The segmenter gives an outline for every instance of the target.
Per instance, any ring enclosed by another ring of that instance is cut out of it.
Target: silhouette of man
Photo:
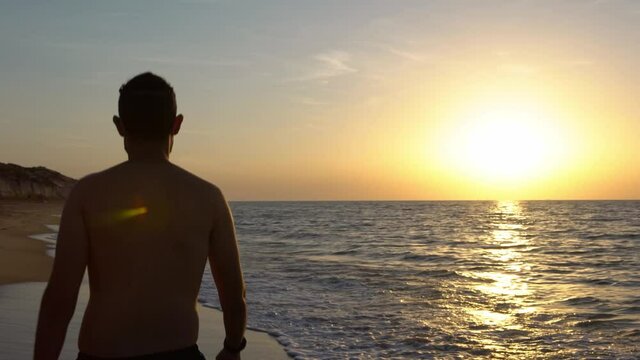
[[[113,120],[128,154],[128,161],[80,180],[69,195],[63,211],[52,273],[41,303],[34,355],[34,359],[58,359],[68,326],[75,308],[79,288],[87,267],[89,277],[90,297],[83,319],[78,342],[80,359],[124,358],[131,359],[204,359],[196,344],[199,327],[196,301],[208,257],[223,311],[226,338],[217,359],[240,359],[239,353],[246,344],[244,337],[246,322],[245,290],[239,258],[232,217],[223,194],[217,187],[168,162],[174,139],[183,121],[182,115],[178,115],[174,91],[163,78],[147,72],[133,78],[121,87],[118,105],[119,114]]]

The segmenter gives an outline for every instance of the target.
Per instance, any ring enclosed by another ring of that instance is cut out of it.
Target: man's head
[[[166,80],[150,72],[146,72],[136,76],[121,86],[118,104],[119,117],[115,115],[113,119],[120,134],[131,141],[160,142],[178,133],[182,120],[182,115],[177,115],[176,97],[172,87]]]

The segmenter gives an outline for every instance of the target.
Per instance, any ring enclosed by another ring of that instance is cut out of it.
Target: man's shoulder
[[[186,182],[190,185],[197,187],[201,190],[208,192],[211,196],[221,196],[221,191],[219,187],[213,183],[209,181],[204,179],[197,175],[177,165],[172,164],[173,170]]]
[[[71,189],[71,190],[66,198],[65,203],[70,204],[74,204],[82,206],[85,202],[91,198],[91,195],[96,187],[96,181],[99,177],[99,173],[93,173],[84,176],[77,181],[76,182]]]
[[[77,192],[92,186],[93,185],[98,181],[101,176],[101,172],[97,172],[95,173],[91,173],[80,178],[76,183],[73,189]]]
[[[108,168],[104,170],[88,174],[80,178],[75,185],[75,189],[79,190],[89,188],[96,185],[106,178],[116,169],[123,164],[119,164]]]
[[[172,164],[174,170],[181,179],[182,185],[187,186],[189,190],[188,193],[192,196],[197,196],[199,199],[208,201],[213,207],[214,213],[218,213],[227,207],[227,201],[221,189],[217,185],[194,174],[174,164]]]

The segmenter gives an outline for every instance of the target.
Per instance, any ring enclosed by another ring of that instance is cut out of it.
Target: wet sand
[[[5,284],[29,281],[47,281],[54,260],[46,254],[46,245],[41,241],[29,238],[30,235],[41,233],[50,232],[44,224],[52,224],[60,222],[58,215],[62,212],[63,203],[59,201],[46,203],[38,202],[0,200],[0,285]]]
[[[4,201],[0,199],[0,286],[0,352],[4,359],[28,359],[32,357],[33,345],[40,301],[52,266],[52,258],[46,255],[46,245],[41,241],[29,238],[30,235],[51,232],[44,225],[57,223],[63,206],[61,202],[42,203],[34,202]],[[208,359],[214,359],[224,339],[222,312],[197,305],[200,318],[200,332],[198,344],[202,351]],[[274,338],[265,333],[256,331],[247,331],[248,346],[242,354],[242,359],[288,359],[287,354]],[[89,290],[86,281],[81,288],[76,311],[69,327],[61,359],[74,359],[77,354],[77,338],[82,315],[88,299]]]

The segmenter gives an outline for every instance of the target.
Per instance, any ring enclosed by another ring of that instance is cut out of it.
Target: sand
[[[0,200],[0,284],[4,284],[31,281],[47,281],[54,260],[45,254],[46,246],[43,242],[27,237],[34,234],[50,232],[44,224],[55,224],[59,222],[59,216],[63,206],[63,202],[52,202],[44,203],[40,202],[14,201]]]
[[[32,359],[33,345],[40,301],[52,266],[52,259],[45,254],[46,248],[45,244],[39,240],[29,239],[29,235],[50,232],[44,225],[57,223],[59,219],[56,215],[61,213],[62,202],[40,203],[34,202],[4,201],[0,199],[0,286],[0,343],[0,359]],[[200,318],[200,332],[198,344],[202,351],[208,359],[214,359],[224,339],[222,312],[197,305]],[[246,336],[249,344],[242,354],[242,359],[289,359],[288,355],[274,338],[262,332],[248,330]],[[80,323],[89,295],[87,279],[81,287],[75,314],[69,326],[61,359],[75,359],[77,352],[77,340]]]

